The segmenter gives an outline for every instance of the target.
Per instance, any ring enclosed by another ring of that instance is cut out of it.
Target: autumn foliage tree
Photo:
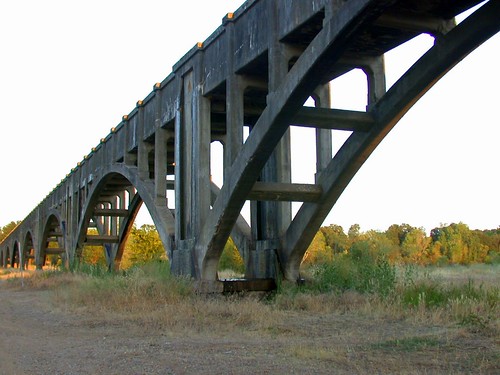
[[[6,238],[11,231],[21,222],[19,221],[11,221],[10,223],[2,227],[0,227],[0,242],[5,238]]]
[[[448,264],[495,263],[500,261],[500,228],[493,230],[470,230],[466,224],[460,223],[455,223],[432,229],[428,237],[423,228],[417,228],[407,224],[393,224],[384,232],[371,230],[366,232],[361,231],[359,225],[352,225],[346,234],[341,226],[335,225],[321,228],[307,250],[302,265],[308,265],[327,262],[337,255],[342,254],[350,254],[363,248],[362,253],[371,257],[384,257],[392,263],[415,264],[427,265],[432,264],[444,265]]]
[[[129,236],[122,259],[120,268],[125,269],[135,265],[142,264],[152,261],[167,260],[166,253],[158,233],[154,225],[145,224],[138,228],[134,225]]]

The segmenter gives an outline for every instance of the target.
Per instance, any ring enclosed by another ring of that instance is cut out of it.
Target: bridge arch
[[[18,240],[16,240],[13,245],[10,266],[13,268],[21,268],[22,266],[21,262],[22,262],[20,251],[20,244]]]
[[[304,254],[314,235],[347,185],[372,152],[406,112],[448,71],[467,55],[498,31],[499,2],[490,1],[454,28],[449,21],[435,32],[435,45],[423,56],[385,94],[385,79],[374,70],[368,70],[369,86],[369,102],[366,119],[371,123],[364,129],[358,126],[323,171],[318,174],[317,184],[323,192],[317,201],[303,204],[280,239],[281,244],[277,250],[280,267],[286,279],[295,280],[300,277],[299,267]],[[212,279],[216,273],[216,266],[221,253],[222,244],[226,239],[240,209],[264,165],[292,121],[307,99],[322,82],[327,82],[333,75],[332,68],[373,23],[379,21],[391,6],[390,2],[353,1],[344,5],[322,28],[283,79],[280,86],[268,98],[267,106],[254,127],[231,171],[236,182],[229,186],[222,186],[221,198],[216,201],[207,223],[218,222],[216,229],[210,224],[204,226],[198,244],[206,244],[204,253],[200,258],[199,269],[203,279]]]
[[[66,234],[65,221],[63,221],[61,214],[58,210],[53,209],[49,211],[43,227],[42,235],[40,241],[39,249],[38,253],[35,253],[35,261],[37,269],[43,269],[47,262],[47,257],[51,256],[51,265],[56,266],[60,261],[63,262],[67,259],[66,244]]]
[[[10,264],[11,255],[10,255],[12,247],[12,243],[9,243],[3,248],[0,261],[2,262],[2,266],[7,268],[8,266],[9,268]]]
[[[356,173],[374,150],[399,121],[422,96],[428,91],[450,70],[470,53],[497,32],[498,25],[494,23],[488,13],[494,14],[495,10],[487,9],[494,6],[491,2],[463,22],[447,32],[445,36],[437,37],[434,46],[427,51],[379,100],[373,102],[373,107],[369,110],[373,115],[375,123],[368,133],[353,132],[329,164],[324,174],[323,186],[328,186],[327,193],[321,202],[321,207],[306,203],[301,208],[292,222],[284,238],[283,248],[289,249],[288,254],[280,253],[284,260],[280,263],[286,265],[283,272],[288,279],[297,279],[299,275],[299,267],[308,245],[333,206]],[[498,13],[498,3],[496,7]]]
[[[35,244],[33,238],[32,231],[28,230],[25,235],[24,238],[21,249],[22,258],[21,261],[21,265],[23,269],[27,269],[32,264],[34,264],[36,255],[35,248]]]
[[[136,167],[124,165],[110,165],[102,169],[101,177],[96,179],[93,183],[83,207],[83,215],[79,223],[77,241],[74,246],[75,256],[80,256],[84,244],[102,245],[106,252],[106,259],[110,268],[118,268],[123,254],[125,243],[141,205],[145,204],[158,231],[168,258],[171,259],[174,234],[174,217],[164,201],[160,206],[154,199],[154,185],[149,181],[139,178]],[[87,233],[91,223],[96,227],[98,233],[95,237]]]

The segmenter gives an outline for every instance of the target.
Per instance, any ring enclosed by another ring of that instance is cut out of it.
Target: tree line
[[[335,256],[355,252],[369,253],[375,256],[382,256],[394,264],[446,265],[451,264],[500,263],[500,228],[487,230],[471,230],[465,223],[453,223],[434,228],[428,236],[424,229],[406,224],[393,224],[385,231],[369,230],[363,233],[358,224],[352,225],[346,233],[342,227],[334,224],[320,228],[306,252],[303,261],[304,266],[331,262]],[[156,260],[166,260],[165,252],[155,226],[146,224],[138,228],[134,225],[128,237],[120,268],[126,268]],[[244,272],[244,264],[231,238],[227,243],[220,260],[220,269],[232,269],[239,272]],[[106,265],[102,246],[86,246],[80,259],[85,263]],[[0,241],[8,235],[19,222],[12,222],[0,228]]]
[[[305,255],[303,262],[307,264],[316,263],[324,263],[332,260],[335,255],[348,253],[358,250],[384,256],[392,263],[408,263],[424,265],[468,264],[477,263],[496,263],[500,261],[500,228],[489,230],[471,230],[465,223],[454,223],[433,228],[428,236],[423,228],[414,227],[408,224],[393,224],[385,231],[370,230],[362,233],[358,224],[352,225],[346,234],[340,225],[332,225],[320,228]]]

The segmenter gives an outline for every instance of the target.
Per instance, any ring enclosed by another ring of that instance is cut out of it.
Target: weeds
[[[499,290],[497,286],[478,284],[472,280],[460,283],[449,283],[418,267],[408,266],[401,268],[390,265],[384,258],[377,258],[373,261],[358,254],[357,258],[345,255],[335,257],[332,262],[309,270],[310,278],[303,286],[279,282],[279,290],[267,298],[208,296],[195,295],[193,282],[189,279],[171,276],[169,262],[161,261],[148,263],[115,273],[109,272],[105,267],[81,265],[70,272],[58,271],[32,272],[25,279],[25,287],[35,289],[53,289],[56,302],[66,306],[86,310],[94,316],[120,316],[125,319],[171,327],[189,327],[196,330],[211,329],[224,330],[226,326],[252,327],[256,329],[264,329],[283,319],[283,315],[291,312],[330,313],[335,312],[385,316],[394,319],[415,318],[445,323],[453,322],[471,332],[490,330],[495,334],[498,324],[498,312]]]
[[[313,282],[317,290],[321,292],[344,292],[348,290],[364,293],[377,294],[384,297],[389,295],[394,289],[396,285],[396,270],[395,266],[390,265],[388,261],[383,257],[372,258],[367,256],[346,254],[338,255],[331,263],[329,263],[319,266],[313,273],[315,279]]]

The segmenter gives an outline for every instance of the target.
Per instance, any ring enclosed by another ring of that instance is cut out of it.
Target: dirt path
[[[16,290],[4,289],[0,284],[0,321],[2,325],[0,332],[0,374],[8,375],[35,374],[179,374],[264,374],[287,373],[291,374],[308,372],[306,364],[291,363],[291,368],[283,358],[287,353],[280,353],[279,349],[282,345],[279,340],[271,340],[261,341],[258,337],[252,338],[209,337],[205,336],[185,337],[153,330],[145,327],[103,324],[89,317],[75,316],[68,313],[51,310],[48,292],[42,291]],[[326,367],[317,370],[328,372]]]
[[[156,329],[154,325],[142,326],[135,324],[114,324],[105,319],[55,309],[51,304],[50,292],[7,288],[0,281],[0,375],[40,374],[118,374],[122,375],[143,374],[354,374],[377,373],[399,374],[458,373],[491,374],[498,373],[498,338],[470,333],[460,329],[376,318],[370,318],[341,314],[317,315],[313,314],[291,313],[289,319],[270,332],[243,330],[220,335],[215,333],[172,332]]]

